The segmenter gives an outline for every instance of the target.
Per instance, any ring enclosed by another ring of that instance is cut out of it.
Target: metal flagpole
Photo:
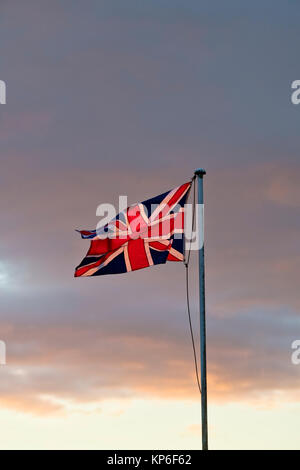
[[[204,210],[203,187],[203,177],[207,172],[202,168],[195,170],[194,174],[197,176],[198,190],[198,228],[199,244],[198,249],[199,271],[199,293],[200,315],[200,340],[201,386],[201,405],[202,427],[202,450],[208,450],[208,440],[207,417],[207,382],[206,359],[206,330],[205,307],[205,272],[204,249]]]

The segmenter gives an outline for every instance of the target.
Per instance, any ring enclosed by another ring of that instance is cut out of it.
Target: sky
[[[73,273],[89,246],[73,229],[94,229],[98,221],[96,207],[102,202],[117,204],[119,195],[127,195],[129,203],[145,200],[188,181],[197,167],[204,167],[206,257],[208,405],[209,441],[211,449],[299,449],[299,401],[300,367],[291,363],[292,342],[300,338],[299,263],[300,201],[299,184],[300,171],[299,106],[291,104],[291,83],[299,78],[298,54],[300,5],[296,0],[210,1],[155,0],[73,1],[2,0],[0,8],[0,79],[7,83],[7,104],[0,106],[0,206],[1,222],[0,251],[0,339],[7,344],[7,364],[0,367],[0,449],[200,449],[200,399],[195,380],[186,309],[184,265],[171,263],[123,275],[73,279]],[[197,287],[197,261],[195,252],[191,258],[191,307],[197,342],[199,327]]]

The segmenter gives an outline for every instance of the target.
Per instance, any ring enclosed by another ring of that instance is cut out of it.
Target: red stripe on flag
[[[101,254],[105,254],[119,248],[121,246],[127,242],[128,238],[128,237],[125,239],[121,238],[115,239],[111,238],[113,239],[108,238],[99,240],[92,240],[91,243],[89,250],[87,254],[87,255],[92,256],[96,256]]]
[[[135,239],[137,240],[133,240],[129,241],[128,246],[128,253],[132,270],[136,270],[150,266],[146,255],[144,243],[143,239]]]

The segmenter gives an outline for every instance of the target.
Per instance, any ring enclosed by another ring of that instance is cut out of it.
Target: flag
[[[75,277],[98,276],[98,275],[124,273],[171,261],[184,261],[184,207],[191,185],[191,181],[160,195],[129,207],[118,215],[109,223],[97,230],[79,230],[83,239],[90,239],[89,251],[83,260],[75,270]]]

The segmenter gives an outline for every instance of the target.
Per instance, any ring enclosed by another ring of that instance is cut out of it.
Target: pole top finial
[[[203,177],[206,173],[206,172],[203,168],[199,168],[195,170],[194,173],[196,175],[200,177]]]

